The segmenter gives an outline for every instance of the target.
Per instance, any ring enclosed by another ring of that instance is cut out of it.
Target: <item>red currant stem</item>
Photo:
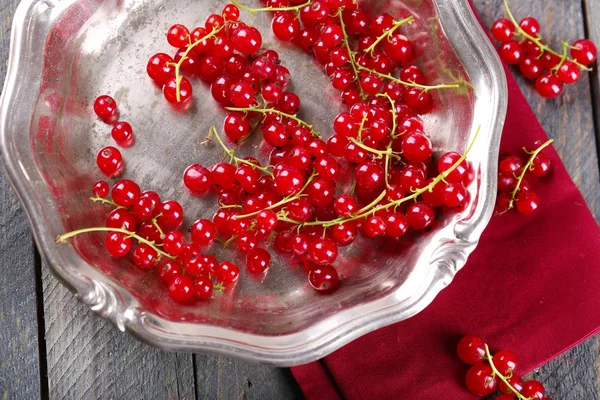
[[[153,226],[156,228],[159,233],[161,238],[164,238],[165,236],[164,232],[161,228],[157,222],[158,218],[162,216],[162,213],[160,213],[154,217],[151,222],[152,222]]]
[[[387,147],[386,151],[382,150],[378,150],[368,146],[364,144],[358,140],[354,138],[349,138],[349,140],[366,151],[377,155],[379,159],[383,157],[384,156],[390,156],[394,155],[395,156],[394,152],[391,149],[391,147]]]
[[[218,142],[225,152],[230,158],[230,161],[233,161],[236,165],[240,164],[245,164],[259,170],[273,178],[273,172],[269,171],[267,167],[262,167],[255,164],[250,161],[236,157],[233,149],[229,149],[222,140],[215,126],[212,126],[209,131],[209,138],[212,136],[216,137]]]
[[[235,204],[231,205],[225,205],[221,203],[219,203],[219,208],[224,209],[241,208],[243,207],[240,205]]]
[[[551,71],[557,71],[561,68],[564,63],[564,62],[568,60],[568,51],[569,45],[567,42],[563,41],[562,42],[563,50],[563,54],[560,61],[556,66],[551,69]]]
[[[343,41],[347,51],[349,58],[354,74],[354,79],[357,83],[357,85],[361,99],[365,101],[366,96],[360,84],[359,79],[359,71],[360,67],[356,61],[355,57],[356,53],[351,49],[349,39],[346,31],[346,27],[344,22],[342,13],[345,7],[340,7],[337,14],[340,24],[344,38]]]
[[[550,139],[544,143],[531,153],[529,160],[523,168],[518,178],[517,183],[511,195],[511,200],[509,203],[508,209],[513,208],[515,199],[518,191],[519,191],[523,179],[527,171],[531,166],[535,158],[544,148],[548,146],[555,140]]]
[[[397,116],[395,108],[395,102],[390,96],[388,93],[380,93],[375,96],[380,97],[386,97],[390,103],[391,106],[390,111],[391,115],[392,113],[392,126],[391,135],[394,139],[395,137],[395,132],[397,128]]]
[[[354,179],[353,178],[352,183],[349,189],[349,195],[351,195],[351,197],[354,193],[356,188],[356,180]]]
[[[224,286],[221,282],[218,283],[213,286],[214,291],[215,290],[218,291],[223,291],[225,287]]]
[[[100,202],[103,204],[109,204],[114,206],[117,208],[126,208],[117,204],[113,201],[108,199],[97,197],[90,197],[89,199],[93,202]]]
[[[387,38],[402,25],[407,23],[411,24],[414,19],[414,16],[408,16],[410,17],[397,21],[395,21],[393,27],[388,30],[378,37],[373,44],[366,49],[364,51],[372,54],[378,44],[383,40]]]
[[[525,32],[520,26],[517,22],[509,8],[507,0],[503,0],[505,9],[507,13],[509,18],[513,24],[517,32],[516,35],[521,36],[534,42],[541,50],[546,51],[558,57],[561,57],[561,55],[542,42],[541,36],[534,37]],[[570,58],[569,61],[574,62],[581,70],[591,71],[592,69],[585,66]]]
[[[234,235],[229,238],[229,239],[222,243],[222,247],[225,248],[230,244],[236,239],[237,239],[238,235]]]
[[[212,37],[216,35],[219,31],[223,29],[223,27],[219,27],[217,28],[213,28],[213,30],[202,38],[187,46],[186,50],[182,55],[180,59],[177,63],[174,63],[175,68],[176,86],[176,96],[177,102],[181,102],[180,85],[182,76],[180,74],[180,68],[183,62],[186,60],[189,53],[193,48],[203,41]]]
[[[426,92],[430,90],[445,89],[455,89],[460,88],[460,84],[449,84],[427,85],[423,85],[412,82],[407,82],[400,79],[396,78],[389,74],[384,74],[368,68],[358,65],[359,69],[375,75],[389,80],[395,82],[399,83],[407,87],[413,87],[422,89]]]
[[[391,207],[396,207],[405,202],[411,200],[415,200],[418,196],[427,191],[431,192],[436,185],[443,180],[462,163],[472,148],[479,133],[482,126],[479,126],[470,144],[462,156],[448,169],[440,174],[430,182],[430,184],[413,192],[410,196],[404,197],[398,200],[392,201],[386,204],[376,205],[385,197],[386,191],[384,191],[371,203],[355,213],[356,214],[343,218],[339,218],[329,221],[300,222],[291,220],[287,221],[304,226],[311,225],[323,225],[324,227],[328,227],[345,222],[362,218],[368,215],[376,212],[380,210],[384,210]]]
[[[309,124],[302,119],[298,118],[296,114],[292,115],[272,108],[260,108],[248,107],[244,108],[234,107],[226,107],[225,109],[230,111],[247,112],[257,112],[262,114],[271,113],[279,115],[285,118],[291,119],[297,122],[301,125],[309,129],[310,129],[312,135],[321,138],[321,134],[314,130],[312,125]]]
[[[495,375],[499,377],[501,381],[505,383],[505,384],[513,393],[518,399],[523,400],[532,400],[532,398],[525,397],[514,388],[509,382],[510,377],[506,377],[499,372],[493,362],[493,358],[490,352],[487,344],[484,344],[485,347],[486,357],[492,370]]]
[[[251,217],[258,215],[262,211],[274,209],[293,201],[303,196],[307,196],[303,194],[303,192],[317,175],[317,173],[313,172],[304,185],[297,193],[288,196],[284,198],[278,202],[271,205],[262,209],[251,213],[240,215],[234,216],[234,219],[241,219]]]
[[[304,7],[308,6],[313,2],[310,0],[305,3],[298,5],[294,6],[278,7],[270,7],[252,8],[244,5],[235,0],[231,0],[232,3],[238,7],[250,13],[253,18],[255,12],[281,11],[293,11],[297,12]]]
[[[388,189],[391,188],[389,181],[388,175],[390,162],[391,161],[390,157],[391,149],[393,142],[394,141],[390,141],[387,146],[385,150],[389,153],[386,153],[385,158],[384,171],[386,188]]]
[[[165,252],[158,248],[154,242],[149,241],[138,235],[125,229],[106,227],[92,227],[90,228],[85,228],[69,232],[57,237],[56,242],[59,243],[65,243],[69,239],[83,233],[96,232],[115,232],[124,234],[129,237],[134,238],[139,242],[147,245],[157,252],[160,256],[164,256],[175,261],[176,257],[169,254]]]
[[[364,113],[363,116],[359,126],[358,133],[358,140],[361,141],[362,139],[362,133],[364,129],[364,125],[368,117],[368,113]]]

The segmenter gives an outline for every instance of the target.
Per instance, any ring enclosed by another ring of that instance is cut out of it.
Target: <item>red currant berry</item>
[[[128,231],[134,232],[136,230],[137,222],[134,214],[126,209],[122,208],[116,208],[109,213],[106,220],[106,226],[111,228],[124,229]]]
[[[203,246],[207,246],[211,244],[216,237],[217,229],[215,225],[211,220],[205,219],[200,219],[193,223],[190,229],[191,238],[192,242],[198,245]]]
[[[358,210],[358,205],[356,201],[351,195],[343,194],[334,201],[334,209],[337,214],[341,216],[348,216],[352,214]]]
[[[262,37],[260,33],[256,28],[245,25],[241,25],[233,32],[231,38],[232,44],[234,49],[241,53],[249,54],[253,54],[257,52],[260,48],[262,44]]]
[[[177,201],[169,200],[162,203],[160,209],[160,217],[158,217],[157,222],[162,228],[169,230],[174,230],[178,229],[181,225],[183,221],[183,209]]]
[[[182,267],[178,262],[174,261],[168,261],[160,267],[159,272],[159,277],[164,283],[169,284],[174,279],[178,276],[182,275],[183,271]]]
[[[107,197],[108,194],[110,189],[108,183],[104,181],[101,180],[96,182],[93,186],[93,190],[92,191],[94,195],[95,196],[99,198],[103,198]]]
[[[371,162],[365,162],[357,166],[354,176],[356,181],[357,185],[362,187],[367,190],[374,190],[381,187],[385,181],[385,176],[383,168],[378,164]]]
[[[141,194],[136,202],[133,206],[133,210],[137,218],[141,220],[148,220],[153,218],[160,212],[160,208],[161,200],[158,194],[152,191],[146,191]]]
[[[330,48],[337,46],[342,40],[344,36],[341,26],[336,23],[330,23],[325,26],[321,31],[321,35],[320,36],[326,46]]]
[[[212,14],[207,17],[207,18],[205,22],[205,29],[209,32],[213,30],[223,26],[224,24],[224,18],[220,15],[216,14]]]
[[[260,248],[256,248],[249,251],[246,255],[246,266],[249,272],[255,274],[260,274],[265,272],[269,267],[271,263],[271,257],[268,251],[264,249]]]
[[[409,40],[403,35],[395,34],[388,37],[388,39],[384,41],[384,50],[387,56],[393,61],[399,63],[405,63],[409,61],[412,56],[413,52],[413,47]]]
[[[497,197],[496,202],[495,209],[496,213],[501,214],[507,211],[511,208],[512,195],[508,192],[500,192]]]
[[[247,136],[250,132],[251,127],[249,121],[245,118],[243,114],[235,112],[230,112],[227,116],[224,121],[224,125],[223,129],[225,133],[230,140],[234,142]]]
[[[132,245],[131,239],[127,235],[123,233],[117,232],[109,232],[105,243],[107,251],[113,256],[118,258],[123,257],[128,254],[131,249]]]
[[[223,69],[225,64],[225,61],[211,54],[204,56],[200,58],[198,65],[197,70],[198,77],[207,82],[212,82],[223,73]],[[191,97],[191,90],[189,95]]]
[[[225,261],[218,266],[216,270],[216,278],[218,282],[221,282],[226,284],[235,282],[239,277],[239,269],[236,265],[229,261]]]
[[[212,184],[212,176],[210,171],[206,168],[199,164],[193,164],[186,169],[184,173],[183,180],[186,187],[191,191],[198,194],[203,195],[207,193],[210,189]]]
[[[469,391],[474,394],[481,397],[488,395],[496,391],[498,384],[498,380],[489,364],[480,363],[472,366],[467,373],[466,378],[466,385]]]
[[[503,43],[507,42],[512,39],[515,32],[515,28],[513,24],[510,20],[504,18],[496,21],[492,26],[491,31],[494,38],[498,41]]]
[[[399,74],[401,80],[407,82],[412,82],[418,84],[425,84],[425,77],[421,70],[415,65],[411,65],[406,67],[405,67],[400,70],[400,76]]]
[[[308,252],[311,240],[309,236],[305,234],[298,234],[292,237],[292,249],[293,253],[299,256],[303,256]]]
[[[528,39],[526,39],[521,45],[525,55],[533,56],[539,59],[542,56],[544,52],[537,43]]]
[[[549,158],[545,155],[539,152],[538,154],[533,160],[530,168],[530,172],[537,177],[542,177],[546,175],[550,170],[551,166],[551,162]]]
[[[257,226],[264,231],[269,232],[273,230],[276,226],[278,221],[277,214],[272,210],[262,210],[256,217]]]
[[[535,56],[525,56],[520,62],[519,68],[522,74],[527,78],[533,80],[538,78],[541,74],[543,70],[543,62]]]
[[[309,151],[306,147],[296,146],[289,150],[288,157],[288,161],[290,165],[302,171],[306,170],[312,163],[311,156]]]
[[[133,251],[133,261],[139,268],[146,269],[152,268],[155,264],[158,256],[158,254],[150,245],[146,244],[141,244]]]
[[[113,186],[111,194],[114,202],[120,206],[127,207],[133,206],[139,198],[141,194],[140,187],[134,181],[124,179],[119,181]]]
[[[177,231],[171,231],[166,234],[165,240],[164,238],[163,243],[163,247],[166,252],[174,256],[176,256],[182,253],[184,249],[185,245],[185,240],[184,236],[181,232]]]
[[[443,173],[449,170],[458,162],[462,155],[454,152],[450,152],[443,154],[438,163],[438,172]],[[466,178],[468,171],[468,165],[465,159],[459,163],[457,167],[450,172],[444,179],[448,182],[458,182],[463,180]]]
[[[415,162],[421,162],[430,158],[432,153],[432,144],[428,137],[421,133],[417,132],[404,134],[402,141],[402,153],[407,160]]]
[[[198,299],[207,299],[211,297],[214,288],[213,283],[210,278],[204,276],[200,276],[193,281],[193,292],[194,296]]]
[[[561,66],[556,72],[556,76],[558,79],[560,81],[567,84],[572,84],[576,83],[579,79],[581,75],[581,69],[574,63],[570,61],[565,61]]]
[[[282,123],[278,122],[271,122],[273,123],[263,125],[263,135],[265,142],[275,147],[281,147],[285,145],[288,141],[288,136],[285,127]]]
[[[357,36],[366,37],[370,32],[370,20],[369,16],[366,12],[361,9],[357,9],[353,10],[350,7],[353,5],[358,5],[358,3],[348,2],[344,8],[344,20],[346,21],[348,33]]]
[[[544,69],[551,70],[555,67],[560,63],[561,59],[560,57],[548,52],[547,52],[543,54],[542,59],[544,65]]]
[[[295,39],[299,34],[301,29],[300,23],[295,15],[291,12],[283,12],[276,15],[272,20],[271,27],[275,36],[280,40],[285,41],[291,41]]]
[[[234,187],[235,183],[235,175],[236,169],[233,165],[225,163],[219,163],[211,167],[210,171],[213,184],[221,189],[230,189]]]
[[[406,214],[409,224],[413,229],[419,230],[424,229],[432,224],[434,220],[435,216],[433,208],[429,204],[422,202],[416,202],[418,203],[411,204],[408,208]]]
[[[182,303],[186,303],[191,301],[194,297],[193,286],[193,280],[189,276],[183,275],[179,275],[174,278],[170,281],[168,288],[171,298],[178,302]]]
[[[363,223],[361,227],[361,231],[365,237],[372,238],[381,236],[385,234],[386,230],[386,226],[385,219],[380,216],[374,216],[369,218]]]
[[[102,95],[95,99],[94,106],[94,111],[99,118],[105,121],[111,121],[117,117],[117,105],[114,99],[107,95]]]
[[[393,27],[395,22],[394,18],[390,15],[386,13],[382,13],[374,17],[370,24],[370,29],[371,35],[377,38],[387,31]]]
[[[537,37],[540,30],[540,25],[538,21],[534,18],[530,17],[526,17],[520,21],[519,26],[529,35],[535,37]]]
[[[324,179],[333,181],[337,180],[340,175],[340,167],[338,163],[334,158],[329,156],[320,157],[315,160],[314,170]]]
[[[352,243],[355,239],[357,235],[357,227],[355,221],[348,221],[337,224],[330,228],[330,235],[332,240],[339,246],[346,246]]]
[[[509,156],[502,160],[499,165],[499,173],[506,175],[512,175],[520,173],[523,166],[523,160],[518,156],[512,155],[514,156]]]
[[[440,198],[444,205],[451,207],[458,207],[462,206],[465,202],[467,197],[467,191],[462,183],[458,182],[459,183],[450,183],[444,186],[443,187]]]
[[[160,233],[157,227],[150,221],[146,221],[141,223],[138,231],[138,235],[145,239],[158,244],[162,243],[163,238]]]
[[[305,222],[309,220],[312,214],[311,207],[309,200],[305,197],[301,197],[290,202],[287,206],[288,216],[292,219],[299,222]]]
[[[278,104],[277,108],[281,111],[288,114],[293,115],[295,114],[300,106],[300,99],[295,93],[291,92],[284,92],[281,99]]]
[[[261,91],[262,96],[265,101],[269,103],[274,103],[274,104],[278,103],[282,96],[283,91],[279,85],[274,83],[270,83],[265,85],[264,85]]]
[[[502,44],[499,50],[500,56],[507,64],[518,64],[524,55],[524,52],[520,44],[516,40],[512,40],[503,44]]]
[[[404,95],[404,99],[407,105],[411,108],[415,110],[423,110],[431,104],[431,94],[423,89],[417,88],[411,88],[406,91]]]
[[[297,169],[290,166],[284,165],[278,170],[276,170],[274,181],[274,188],[276,193],[282,196],[288,196],[292,194],[297,193],[304,185],[304,177],[302,173]]]
[[[407,218],[403,214],[399,213],[393,213],[386,217],[385,224],[386,228],[385,233],[388,237],[394,238],[398,238],[402,236],[407,233],[409,226]]]
[[[511,387],[515,389],[518,393],[522,392],[524,382],[522,378],[521,377],[517,375],[513,375],[512,377],[507,379]],[[499,387],[502,393],[509,395],[511,395],[511,398],[514,397],[514,391],[510,388],[503,382],[500,382],[500,383]]]
[[[597,57],[597,49],[594,43],[587,39],[581,39],[572,43],[571,51],[571,55],[575,61],[585,66],[591,65],[595,61]]]
[[[248,83],[244,82],[239,82],[231,87],[230,94],[230,99],[233,104],[237,107],[243,107],[241,108],[249,107],[254,104],[255,99],[254,90],[253,86]]]
[[[462,338],[459,342],[457,346],[457,353],[460,360],[469,365],[474,365],[479,363],[486,358],[485,341],[479,337],[467,335]]]
[[[179,104],[184,102],[191,98],[192,94],[192,85],[186,77],[180,77],[179,92],[179,98],[177,95],[178,92],[176,78],[174,78],[167,82],[163,88],[163,94],[165,98],[169,103],[174,104]]]
[[[309,254],[312,261],[317,264],[322,265],[329,264],[335,261],[337,257],[338,253],[337,245],[329,238],[318,238],[312,241],[309,251]]]
[[[240,15],[240,11],[238,7],[232,4],[226,4],[222,10],[221,14],[224,20],[234,22],[238,20]]]
[[[167,54],[163,53],[157,53],[150,58],[148,62],[146,70],[149,77],[160,84],[164,84],[175,76],[175,70],[172,57]]]
[[[333,266],[329,265],[325,265],[323,266],[316,266],[312,268],[308,274],[308,279],[311,286],[317,290],[322,291],[331,291],[338,285],[339,281],[339,277],[337,272]]]
[[[492,361],[496,368],[502,375],[507,376],[511,375],[516,370],[518,361],[517,357],[515,353],[509,350],[503,350],[496,353],[493,357]]]
[[[167,40],[170,45],[176,48],[186,47],[189,43],[190,33],[188,29],[184,26],[180,24],[176,24],[171,26],[167,32]]]
[[[547,98],[553,98],[557,97],[562,93],[563,89],[563,85],[558,78],[554,74],[548,73],[544,73],[539,76],[535,83],[536,90],[540,96]]]
[[[317,207],[325,207],[331,204],[333,200],[335,188],[335,184],[331,181],[323,179],[318,177],[311,182],[308,186],[305,191],[308,195],[308,199],[311,204]]]
[[[530,215],[534,213],[538,209],[540,205],[540,201],[539,197],[535,192],[531,191],[520,191],[520,192],[515,201],[516,209],[522,214],[526,215]]]
[[[122,121],[114,124],[111,131],[111,135],[118,145],[122,147],[129,147],[133,144],[134,140],[132,129],[131,125],[126,122]]]
[[[543,400],[545,393],[545,389],[543,385],[539,381],[533,380],[528,381],[524,382],[522,392],[521,390],[521,395],[526,398],[534,400]]]

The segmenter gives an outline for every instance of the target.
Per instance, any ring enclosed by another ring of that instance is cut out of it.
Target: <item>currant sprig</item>
[[[350,63],[354,74],[354,80],[357,84],[357,87],[359,91],[360,98],[364,100],[367,97],[362,88],[360,84],[359,74],[360,66],[356,60],[356,52],[351,48],[349,39],[345,23],[343,19],[343,13],[344,7],[340,7],[338,10],[337,15],[339,22],[343,35],[343,43],[345,47],[348,54]]]
[[[56,242],[59,243],[66,243],[68,239],[69,239],[81,234],[95,232],[111,232],[120,233],[126,235],[126,237],[136,239],[140,243],[145,244],[149,246],[155,251],[156,251],[159,257],[163,256],[173,260],[177,258],[171,255],[164,251],[159,248],[154,242],[147,240],[133,232],[129,231],[125,229],[106,227],[91,227],[89,228],[84,228],[72,231],[64,234],[57,237]]]
[[[211,29],[211,32],[200,39],[194,42],[189,44],[179,60],[175,63],[173,65],[175,69],[176,89],[176,96],[177,102],[181,102],[181,80],[182,76],[180,73],[180,69],[182,64],[188,57],[188,55],[192,49],[205,40],[209,39],[214,36],[223,29],[223,26]]]
[[[460,84],[448,84],[428,85],[424,85],[416,83],[411,81],[407,82],[388,74],[381,73],[379,72],[357,64],[359,70],[365,71],[369,73],[394,82],[401,84],[406,87],[410,87],[422,89],[424,92],[428,92],[429,90],[448,89],[456,89],[460,88]]]
[[[520,392],[513,387],[509,381],[511,376],[505,376],[499,372],[493,361],[493,357],[491,353],[487,344],[484,344],[485,352],[485,356],[493,372],[493,376],[497,377],[509,388],[518,399],[523,400],[532,400],[532,398],[523,396]],[[512,375],[512,370],[510,374]]]
[[[103,198],[96,196],[92,197],[90,197],[89,200],[90,200],[95,203],[95,202],[99,202],[103,204],[108,204],[118,208],[121,207],[113,201],[109,199]]]
[[[294,6],[287,6],[275,7],[271,6],[265,7],[253,8],[242,4],[235,0],[231,0],[232,3],[238,7],[250,13],[253,18],[256,12],[265,12],[286,11],[290,11],[297,12],[303,8],[310,5],[313,0],[310,0],[305,3]]]
[[[527,171],[531,168],[534,161],[536,157],[542,150],[550,145],[554,140],[550,139],[545,142],[532,152],[528,152],[525,148],[524,151],[529,154],[531,154],[527,162],[523,168],[517,179],[516,185],[511,194],[511,199],[509,203],[508,209],[514,208],[514,203],[521,186],[524,177]]]
[[[414,16],[410,16],[406,18],[395,22],[394,21],[393,27],[386,31],[377,38],[369,47],[364,50],[364,52],[372,54],[376,47],[382,40],[386,39],[390,36],[401,26],[405,24],[411,24],[414,19]]]
[[[534,43],[542,50],[549,53],[561,58],[562,61],[561,64],[566,60],[572,62],[578,66],[581,70],[591,71],[592,69],[580,63],[573,59],[566,56],[566,51],[564,54],[560,54],[544,43],[540,35],[534,36],[531,35],[524,30],[516,20],[511,11],[508,5],[508,0],[503,0],[504,7],[507,14],[510,20],[513,24],[516,31],[516,36],[521,36],[522,38],[531,40]]]
[[[314,130],[313,126],[300,118],[295,114],[289,114],[273,108],[249,107],[225,107],[225,109],[229,111],[246,112],[255,112],[260,113],[264,115],[269,114],[275,114],[287,119],[290,119],[295,121],[300,125],[305,127],[309,129],[311,134],[312,135],[318,138],[322,137],[320,133]]]

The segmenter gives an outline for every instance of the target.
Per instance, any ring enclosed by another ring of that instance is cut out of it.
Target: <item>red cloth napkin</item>
[[[463,387],[467,367],[458,360],[455,349],[460,338],[466,334],[482,335],[493,350],[511,349],[520,357],[517,373],[524,374],[600,331],[600,231],[583,198],[572,181],[554,149],[550,147],[544,151],[552,160],[552,172],[533,185],[542,200],[541,209],[531,217],[521,215],[515,211],[493,216],[476,249],[449,287],[443,290],[428,308],[410,319],[378,330],[354,341],[319,361],[292,368],[292,372],[308,399],[407,399],[418,400],[475,398]],[[509,95],[508,112],[501,145],[502,154],[521,154],[520,149],[525,146],[532,148],[535,142],[548,139],[511,74],[507,69]]]

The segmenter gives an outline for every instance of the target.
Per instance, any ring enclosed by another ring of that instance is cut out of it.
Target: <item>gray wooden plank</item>
[[[36,283],[33,241],[26,217],[15,195],[10,188],[5,177],[0,174],[0,266],[2,270],[0,278],[0,398],[35,398],[40,396],[40,369],[39,358]],[[5,0],[0,3],[0,79],[4,80],[6,73],[12,17],[18,3],[18,0]]]
[[[51,399],[88,399],[92,398],[115,399],[195,399],[192,355],[171,353],[152,348],[138,341],[130,335],[120,332],[116,327],[96,315],[74,297],[50,272],[48,267],[44,266],[42,272],[45,318],[49,392]]]
[[[197,354],[196,359],[196,384],[197,398],[209,400],[218,399],[249,399],[267,400],[274,399],[298,399],[303,398],[299,387],[288,369],[266,367],[224,357],[219,357]]]
[[[600,21],[600,0],[584,0],[585,25],[587,37],[593,41],[600,50],[600,24],[597,22]],[[600,82],[600,70],[597,68],[600,63],[596,62],[594,71],[591,74],[591,82],[594,110],[594,116],[596,128],[596,137],[598,148],[598,154],[600,154]]]
[[[591,74],[583,74],[581,81],[567,88],[562,96],[554,100],[545,100],[539,97],[532,85],[518,73],[514,73],[529,103],[549,136],[555,139],[555,146],[575,183],[583,194],[589,207],[598,221],[600,217],[600,184],[596,146],[598,121],[594,122],[594,116],[590,83],[590,77],[598,99],[598,70]],[[546,387],[548,396],[553,398],[571,400],[600,398],[600,388],[598,370],[599,336],[587,340],[528,375],[529,379],[539,379]],[[560,40],[572,41],[584,37],[584,12],[582,3],[559,0],[510,0],[509,4],[517,20],[527,16],[532,16],[540,20],[543,37],[556,48],[560,48]],[[486,26],[490,27],[494,20],[504,16],[502,2],[497,0],[474,0],[475,5]],[[593,39],[600,44],[600,27],[597,23],[600,19],[600,0],[587,0],[587,18],[596,35]],[[589,13],[591,8],[595,12],[592,17]]]

